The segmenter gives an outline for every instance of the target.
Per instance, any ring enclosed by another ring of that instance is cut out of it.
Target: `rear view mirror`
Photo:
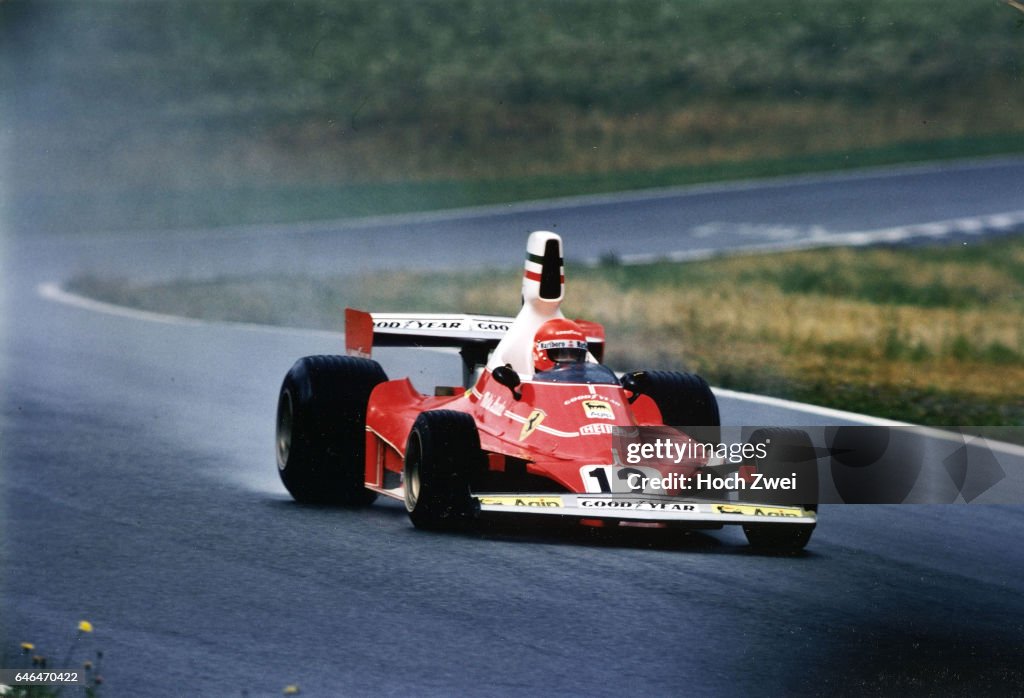
[[[492,374],[496,381],[510,389],[515,400],[517,401],[521,399],[522,393],[516,389],[521,383],[521,379],[517,372],[508,365],[503,366],[499,366],[493,369]]]
[[[634,371],[623,375],[620,380],[620,383],[624,389],[632,393],[628,400],[631,405],[644,391],[645,386],[647,382],[647,375],[645,371]]]

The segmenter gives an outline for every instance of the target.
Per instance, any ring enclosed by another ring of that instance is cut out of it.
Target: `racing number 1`
[[[581,477],[583,481],[585,490],[589,493],[610,493],[614,492],[625,493],[629,492],[636,493],[641,493],[645,490],[641,483],[646,474],[637,468],[606,465],[604,466],[584,466],[581,470]],[[633,474],[642,478],[630,487],[630,479]],[[616,488],[611,487],[613,479],[622,483]]]
[[[611,493],[611,487],[605,467],[596,467],[585,473],[588,478],[592,478],[597,481],[598,492],[607,493]],[[589,492],[593,491],[589,483],[585,483],[587,491]]]

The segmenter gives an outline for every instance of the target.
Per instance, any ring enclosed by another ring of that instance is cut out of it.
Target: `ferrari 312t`
[[[415,527],[438,530],[460,528],[490,517],[520,516],[599,527],[630,526],[712,530],[727,524],[741,524],[751,546],[791,550],[805,547],[816,524],[817,472],[810,441],[805,433],[788,429],[758,429],[741,444],[722,444],[718,403],[707,383],[696,374],[662,371],[633,371],[620,376],[602,364],[605,330],[597,323],[564,318],[561,309],[565,288],[561,238],[543,230],[529,235],[522,285],[522,308],[514,318],[461,314],[370,313],[346,309],[346,355],[303,357],[286,374],[277,403],[276,452],[279,474],[287,490],[299,502],[369,505],[380,495],[402,500]],[[389,380],[379,363],[371,358],[373,347],[457,348],[463,363],[463,386],[437,386],[433,395],[421,394],[407,378]]]

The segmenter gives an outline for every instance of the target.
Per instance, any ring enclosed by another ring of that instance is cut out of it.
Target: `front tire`
[[[662,416],[663,423],[667,426],[683,427],[686,434],[699,443],[719,444],[721,437],[719,405],[707,382],[699,375],[681,372],[661,371],[643,371],[641,388],[643,393],[649,396],[656,404]]]
[[[276,429],[276,451],[278,471],[284,485],[295,500],[301,503],[364,506],[373,502],[377,495],[364,487],[365,456],[365,415],[370,394],[375,386],[388,378],[376,361],[346,356],[309,356],[298,360],[286,375],[279,394]]]
[[[753,464],[758,472],[768,477],[796,477],[796,489],[792,491],[758,492],[756,497],[748,494],[743,498],[763,504],[786,506],[799,506],[810,511],[817,511],[818,495],[817,461],[812,442],[807,434],[801,430],[780,428],[756,429],[747,442],[763,449],[766,457],[754,459]],[[801,550],[808,544],[816,524],[769,523],[765,524],[744,524],[743,529],[749,544],[753,547],[767,551],[790,552]]]
[[[451,530],[463,527],[471,520],[473,513],[470,483],[473,474],[483,469],[483,456],[475,423],[471,415],[451,410],[434,410],[421,413],[416,420],[407,440],[403,472],[406,509],[413,524],[418,528],[430,530]]]

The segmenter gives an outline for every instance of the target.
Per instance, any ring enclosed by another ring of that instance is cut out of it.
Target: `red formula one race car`
[[[284,379],[278,402],[276,452],[280,478],[296,501],[367,506],[380,494],[403,501],[413,523],[421,529],[451,529],[488,517],[552,517],[585,525],[702,528],[741,524],[751,545],[795,549],[805,546],[815,525],[817,481],[813,458],[789,453],[813,453],[806,435],[789,429],[760,429],[741,444],[722,444],[718,405],[706,381],[693,374],[641,370],[619,376],[601,364],[605,334],[600,324],[565,319],[560,309],[565,290],[561,239],[552,232],[534,232],[528,239],[520,312],[514,319],[488,316],[346,312],[346,356],[309,356],[296,362]],[[434,396],[419,393],[408,379],[389,380],[380,365],[370,358],[373,347],[456,347],[463,361],[464,386],[436,388]]]

